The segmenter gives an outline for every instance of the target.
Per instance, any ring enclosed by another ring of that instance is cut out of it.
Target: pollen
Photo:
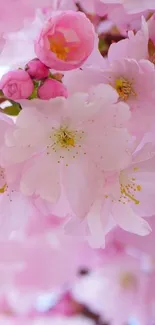
[[[0,194],[1,194],[5,193],[8,189],[8,186],[6,182],[5,171],[1,166],[0,169],[0,183],[1,181]]]
[[[138,167],[134,167],[133,169],[135,172],[139,170],[139,168]]]
[[[4,184],[0,189],[0,193],[2,194],[6,192],[8,187],[7,184]]]
[[[84,131],[82,130],[77,130],[71,129],[68,125],[64,124],[65,125],[62,125],[58,128],[52,127],[52,131],[49,135],[48,143],[46,147],[47,151],[46,150],[47,155],[51,155],[56,154],[58,159],[58,163],[59,163],[63,160],[65,164],[69,165],[68,164],[69,159],[75,159],[80,154],[84,155],[88,152],[85,151],[86,147],[82,144],[86,136]]]
[[[137,205],[141,203],[140,202],[136,197],[136,193],[140,192],[142,189],[141,185],[137,183],[135,178],[128,179],[124,178],[123,174],[120,174],[120,190],[121,194],[119,200],[120,203],[126,204],[128,202],[132,202]]]
[[[75,147],[76,139],[75,140],[76,135],[74,131],[70,131],[67,127],[65,128],[61,127],[61,128],[57,130],[54,134],[56,144],[60,147],[63,148],[69,149],[71,147]]]
[[[135,275],[130,272],[125,272],[121,274],[120,277],[120,284],[123,289],[131,289],[135,287],[136,287],[137,283],[137,279],[136,279]]]
[[[132,83],[129,81],[123,78],[120,78],[115,80],[115,89],[116,89],[118,93],[120,98],[125,101],[128,100],[131,95],[136,96],[136,94],[132,87]]]

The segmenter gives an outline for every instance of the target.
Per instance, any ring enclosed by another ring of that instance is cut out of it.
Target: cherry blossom
[[[47,102],[39,100],[28,101],[22,102],[23,110],[19,113],[16,123],[6,134],[6,146],[4,146],[1,160],[3,165],[10,165],[23,162],[30,158],[25,166],[24,172],[21,178],[21,191],[26,195],[39,195],[44,199],[56,202],[61,194],[61,182],[62,182],[67,196],[73,210],[79,217],[85,215],[89,208],[96,193],[100,176],[100,169],[111,170],[126,166],[130,158],[130,154],[127,150],[128,144],[130,137],[125,127],[130,116],[129,109],[126,103],[116,103],[118,98],[117,92],[107,85],[102,86],[95,90],[90,95],[83,93],[78,93],[67,99],[59,98],[53,99]],[[78,177],[74,179],[74,174]],[[101,99],[101,92],[103,95]]]
[[[40,325],[44,324],[69,325],[146,325],[155,323],[155,254],[154,250],[155,238],[155,54],[155,0],[7,0],[0,3],[0,177],[0,325]]]
[[[69,11],[65,11],[61,13],[53,16],[47,23],[42,30],[35,44],[35,48],[36,54],[41,61],[45,64],[51,68],[61,70],[63,71],[66,70],[74,69],[82,65],[91,53],[93,49],[95,37],[93,26],[83,13],[76,13]],[[81,33],[80,27],[82,23],[84,26],[84,33]]]

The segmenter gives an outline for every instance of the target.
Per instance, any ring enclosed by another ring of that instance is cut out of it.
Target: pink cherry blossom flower
[[[91,53],[93,50],[94,45],[95,37],[93,26],[86,16],[82,13],[78,12],[67,11],[63,11],[52,16],[47,23],[43,28],[38,39],[35,43],[35,49],[37,57],[45,64],[51,68],[58,70],[69,70],[74,69],[82,65]],[[83,27],[81,30],[81,25]]]
[[[151,188],[151,181],[154,182],[155,175],[153,166],[154,162],[154,158],[152,158],[145,160],[145,154],[147,154],[147,145],[144,151],[144,148],[137,152],[133,157],[133,161],[132,165],[125,169],[120,171],[120,173],[107,176],[107,180],[104,189],[105,197],[103,205],[103,218],[107,218],[108,216],[107,210],[111,214],[117,224],[122,228],[127,231],[141,235],[146,235],[150,233],[150,228],[147,222],[142,219],[141,216],[152,216],[154,213],[155,206],[153,198],[154,196],[154,191],[152,186]]]
[[[154,10],[155,8],[155,4],[154,0],[124,0],[100,0],[104,3],[113,4],[111,3],[118,4],[122,4],[124,6],[125,10],[129,12],[130,13],[135,13],[144,11],[148,9]]]
[[[62,97],[61,96],[68,98],[66,97],[68,96],[66,87],[63,84],[63,83],[53,79],[46,79],[42,85],[38,88],[38,97],[41,99],[48,100],[52,98],[58,97]]]
[[[3,92],[6,97],[10,99],[15,100],[24,99],[29,97],[33,91],[34,86],[32,81],[29,75],[26,71],[21,70],[17,70],[15,71],[11,71],[5,74],[0,81],[0,88]]]
[[[131,113],[131,118],[128,125],[128,130],[133,134],[137,136],[141,134],[143,136],[145,132],[150,130],[153,125],[155,116],[154,106],[155,100],[154,92],[155,84],[155,74],[154,65],[147,60],[143,60],[137,61],[133,59],[123,59],[117,60],[112,61],[110,65],[106,69],[102,69],[93,67],[88,67],[82,70],[71,71],[67,72],[64,78],[64,83],[66,86],[70,95],[77,91],[89,91],[92,87],[102,83],[104,84],[107,83],[114,87],[117,91],[119,96],[119,101],[123,101],[127,103],[130,107]]]
[[[39,80],[47,78],[49,74],[49,70],[40,60],[36,58],[36,59],[31,60],[26,66],[26,70],[31,77],[32,78],[37,79],[35,80]]]
[[[102,17],[106,15],[113,25],[116,25],[121,33],[122,34],[126,36],[128,32],[132,30],[136,31],[140,29],[141,25],[141,20],[142,14],[141,12],[135,13],[132,14],[127,12],[121,4],[106,4],[102,2],[100,1],[102,0],[97,0],[96,2],[95,0],[97,14]],[[149,11],[143,12],[143,16],[147,19],[149,15]],[[102,31],[102,27],[100,27],[100,31]]]
[[[131,165],[127,166],[127,168],[104,174],[104,182],[100,194],[97,199],[93,204],[85,219],[85,223],[82,224],[80,220],[78,225],[77,219],[69,221],[69,225],[66,225],[67,229],[67,232],[72,233],[75,227],[82,226],[80,231],[84,230],[84,235],[92,247],[97,248],[105,246],[105,237],[108,232],[113,229],[116,225],[120,226],[123,230],[128,231],[141,236],[147,235],[151,232],[151,228],[148,223],[142,217],[154,215],[155,206],[153,198],[154,196],[154,190],[151,185],[151,179],[154,183],[155,172],[154,174],[154,156],[155,150],[151,143],[147,143],[143,148],[136,152],[133,152],[133,160]],[[83,229],[87,226],[87,232]]]
[[[133,31],[129,31],[128,34],[128,38],[127,38],[116,43],[111,44],[111,45],[108,52],[108,60],[111,62],[115,60],[119,60],[123,58],[136,59],[137,61],[141,59],[147,59],[148,57],[148,47],[149,35],[148,26],[144,18],[142,16],[142,25],[140,30],[139,30],[135,35]]]
[[[119,43],[114,43],[110,46],[108,54],[108,58],[109,62],[113,62],[115,60],[119,60],[123,58],[127,58],[139,60],[142,59],[147,59],[153,63],[155,63],[155,40],[154,33],[155,19],[154,15],[147,21],[147,24],[143,17],[142,20],[142,25],[140,30],[135,35],[131,30],[128,34],[128,38],[125,39],[118,42]]]
[[[154,97],[155,77],[155,73],[153,64],[146,60],[141,60],[138,62],[135,60],[124,59],[112,62],[108,70],[103,72],[103,82],[107,82],[114,87],[117,91],[120,99],[128,103],[131,109],[131,119],[129,127],[130,131],[134,134],[143,133],[150,129],[155,117],[154,113],[155,95]],[[140,121],[140,124],[138,128],[138,121]]]
[[[54,202],[58,200],[61,192],[60,184],[63,183],[66,195],[74,212],[80,217],[84,216],[88,211],[93,200],[97,193],[98,183],[100,176],[100,169],[110,170],[122,168],[128,164],[131,158],[127,148],[130,137],[125,127],[130,117],[129,107],[124,103],[116,103],[118,99],[117,93],[108,85],[100,85],[99,88],[93,90],[90,95],[83,93],[74,95],[68,99],[58,98],[47,101],[36,100],[20,102],[23,108],[17,118],[16,125],[11,128],[6,135],[6,146],[2,149],[1,161],[3,165],[11,165],[17,163],[23,162],[30,158],[26,164],[25,169],[21,178],[21,191],[26,195],[40,195],[41,198]]]

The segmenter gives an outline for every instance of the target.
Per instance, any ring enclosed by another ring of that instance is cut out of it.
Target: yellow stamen
[[[67,58],[67,54],[69,53],[69,49],[68,47],[63,45],[63,43],[59,40],[54,39],[54,37],[52,40],[52,37],[47,38],[49,39],[50,46],[50,50],[56,54],[57,58],[63,61],[65,61]]]
[[[5,185],[1,188],[0,189],[0,193],[2,194],[6,191],[7,187],[7,184],[3,184]]]
[[[75,147],[75,133],[72,131],[68,130],[68,128],[60,128],[54,135],[56,139],[56,144],[60,146],[61,147],[66,148],[71,147]]]
[[[121,192],[123,195],[124,193],[126,197],[127,197],[131,200],[137,205],[141,202],[140,201],[135,199],[133,195],[129,194],[125,189],[122,189]]]
[[[125,101],[129,99],[130,95],[132,95],[136,96],[136,94],[132,87],[132,83],[127,80],[123,78],[120,78],[115,80],[115,87],[121,99]]]
[[[138,167],[134,167],[133,169],[134,171],[138,171],[140,169]]]
[[[137,185],[137,191],[141,191],[141,189],[142,189],[140,185]]]

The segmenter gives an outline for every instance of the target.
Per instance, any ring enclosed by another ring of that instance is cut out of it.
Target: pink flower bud
[[[60,82],[56,80],[52,79],[46,79],[43,85],[41,85],[38,89],[38,97],[41,99],[49,100],[49,99],[61,96],[67,98],[68,96],[66,87]]]
[[[61,71],[65,71],[77,68],[81,66],[92,52],[94,47],[95,34],[93,25],[90,21],[86,16],[86,15],[80,12],[68,11],[62,11],[64,12],[59,12],[51,17],[45,25],[41,32],[39,37],[35,44],[35,51],[38,58],[45,64],[49,67],[53,69]]]
[[[6,97],[13,100],[24,99],[28,98],[32,93],[33,91],[34,86],[32,81],[29,75],[26,71],[22,70],[17,70],[13,71],[10,71],[4,75],[3,76],[0,82],[0,88],[3,92]]]
[[[37,79],[35,80],[40,80],[48,77],[49,72],[49,68],[40,61],[40,60],[36,58],[28,62],[28,64],[26,66],[26,70],[32,78]]]

